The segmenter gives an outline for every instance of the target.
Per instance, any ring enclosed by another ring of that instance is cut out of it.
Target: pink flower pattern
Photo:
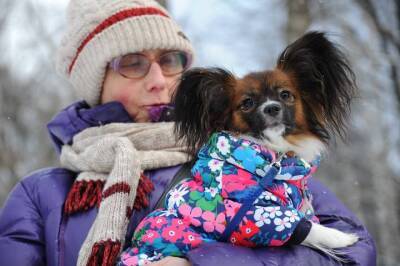
[[[226,220],[225,219],[225,214],[221,212],[216,217],[215,214],[209,211],[205,211],[202,215],[202,217],[204,220],[203,227],[206,232],[212,232],[216,231],[220,233],[222,233],[225,229]]]
[[[183,236],[183,240],[182,242],[186,244],[191,245],[192,248],[194,248],[200,245],[202,242],[201,236],[199,234],[192,232],[185,232]]]
[[[183,232],[176,227],[174,226],[169,226],[165,228],[164,228],[162,232],[162,237],[166,240],[170,242],[174,243],[179,239],[183,237]]]
[[[144,236],[142,237],[142,241],[146,241],[150,243],[153,243],[156,238],[160,237],[160,234],[156,231],[152,230],[148,230]]]
[[[226,199],[225,201],[224,199],[224,204],[226,212],[226,217],[229,218],[233,218],[240,208],[241,206],[241,204],[228,199]]]
[[[199,219],[197,218],[200,218],[202,214],[202,209],[198,207],[191,208],[188,204],[182,204],[179,208],[178,210],[181,215],[182,215],[184,219],[194,226],[197,227],[201,225],[201,223]]]
[[[253,186],[257,184],[257,181],[253,179],[251,173],[240,168],[238,168],[237,173],[238,174],[231,174],[223,175],[222,180],[222,191],[221,193],[224,198],[228,198],[229,194],[232,192],[237,191],[241,191],[245,190],[248,186]]]
[[[163,225],[167,224],[167,219],[165,217],[161,216],[162,217],[150,217],[147,221],[151,223],[151,228],[158,229],[162,228],[163,226]]]

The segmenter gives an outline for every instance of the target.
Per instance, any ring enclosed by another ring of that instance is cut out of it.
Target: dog
[[[311,196],[307,189],[307,179],[316,169],[320,158],[335,135],[344,136],[346,131],[346,122],[350,113],[350,103],[356,94],[355,76],[343,52],[321,32],[308,32],[286,48],[279,57],[274,70],[250,73],[240,79],[222,68],[195,68],[185,72],[173,98],[175,109],[175,130],[178,137],[188,146],[188,150],[197,160],[191,171],[192,175],[175,186],[167,195],[164,208],[154,211],[141,222],[134,234],[134,247],[122,256],[122,260],[134,258],[137,263],[141,260],[153,261],[168,255],[181,256],[204,241],[225,241],[250,247],[263,246],[280,246],[286,244],[300,244],[321,250],[339,260],[337,248],[349,246],[359,241],[357,236],[318,224],[312,208]]]
[[[251,73],[238,80],[230,73],[222,69],[214,68],[210,69],[200,68],[191,70],[184,75],[174,100],[177,132],[180,137],[185,139],[193,155],[205,143],[213,132],[228,131],[240,137],[248,139],[281,153],[293,152],[308,162],[324,153],[334,133],[343,137],[347,128],[346,123],[350,113],[350,104],[357,91],[354,74],[343,52],[321,32],[309,32],[286,48],[278,58],[276,68],[270,71]],[[357,236],[345,233],[313,223],[309,234],[301,244],[314,247],[323,247],[331,249],[349,246],[357,241]]]

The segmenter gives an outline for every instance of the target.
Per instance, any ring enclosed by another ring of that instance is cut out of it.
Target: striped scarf
[[[185,147],[177,143],[173,130],[173,123],[135,123],[129,124],[114,123],[108,125],[86,129],[74,137],[72,145],[65,145],[62,149],[60,161],[63,167],[79,173],[66,199],[64,212],[67,216],[77,212],[85,211],[96,206],[98,207],[98,214],[80,250],[77,265],[113,265],[123,245],[128,224],[137,194],[141,194],[151,191],[152,183],[142,175],[143,171],[178,165],[190,160],[188,156],[184,151]]]

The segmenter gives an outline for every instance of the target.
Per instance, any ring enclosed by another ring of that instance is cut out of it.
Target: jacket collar
[[[133,122],[128,113],[124,108],[122,104],[118,102],[111,102],[104,104],[91,107],[84,101],[79,101],[70,105],[57,114],[47,125],[48,132],[57,152],[60,153],[61,149],[64,144],[71,144],[72,142],[73,136],[87,128],[95,126],[105,125],[113,122],[124,123]]]
[[[219,132],[213,134],[210,138],[207,144],[202,147],[199,153],[199,158],[209,158],[217,160],[224,161],[241,168],[253,174],[264,177],[269,170],[274,165],[279,165],[279,173],[276,177],[276,179],[285,180],[298,180],[308,176],[316,171],[319,164],[319,158],[314,159],[312,162],[308,162],[297,156],[290,153],[282,154],[266,148],[256,143],[246,139],[238,138],[227,132]]]

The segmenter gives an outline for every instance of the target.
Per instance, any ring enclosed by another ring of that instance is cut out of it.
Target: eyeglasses
[[[136,79],[141,78],[147,75],[153,62],[157,62],[161,68],[162,72],[165,76],[171,76],[179,74],[183,72],[188,69],[191,64],[191,55],[184,52],[178,51],[170,51],[162,54],[155,59],[151,60],[146,55],[138,53],[129,54],[115,58],[110,62],[110,66],[113,70],[121,75],[126,78],[132,79]]]

